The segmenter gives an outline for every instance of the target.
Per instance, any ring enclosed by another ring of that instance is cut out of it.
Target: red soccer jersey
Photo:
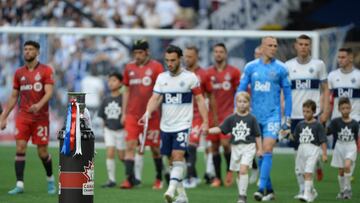
[[[19,91],[20,98],[19,107],[19,116],[25,117],[31,119],[47,120],[49,117],[49,106],[47,102],[37,113],[31,113],[28,111],[31,106],[36,103],[40,101],[45,94],[44,88],[46,84],[54,84],[52,68],[46,65],[38,63],[35,68],[31,71],[25,66],[18,68],[15,73],[13,84],[13,88]]]
[[[147,103],[152,94],[153,87],[159,74],[164,70],[163,66],[155,60],[151,60],[143,66],[139,67],[133,62],[127,64],[124,71],[124,77],[123,82],[129,89],[129,99],[127,104],[126,113],[139,118],[145,113],[146,109]]]
[[[212,91],[212,85],[209,77],[206,71],[206,70],[203,69],[199,67],[197,68],[196,68],[194,73],[195,73],[198,78],[198,79],[200,83],[200,87],[204,97],[206,96],[206,93],[211,93]],[[193,120],[200,119],[202,119],[199,111],[198,106],[196,102],[194,102],[194,111]],[[210,117],[210,114],[209,115]]]
[[[216,102],[217,112],[220,125],[226,117],[234,112],[234,97],[236,93],[236,89],[240,82],[240,71],[235,67],[227,65],[223,71],[219,71],[213,66],[209,68],[208,73],[212,84],[213,92]]]

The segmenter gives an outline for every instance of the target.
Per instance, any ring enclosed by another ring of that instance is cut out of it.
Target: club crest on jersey
[[[38,73],[40,72],[38,72],[35,77],[34,79],[37,81],[39,81],[41,78],[40,74]]]
[[[356,83],[356,79],[354,78],[352,78],[351,81],[351,83],[355,84]]]
[[[215,81],[216,80],[215,76],[211,76],[211,81]]]
[[[153,74],[151,73],[153,73],[151,69],[147,69],[145,72],[146,75],[149,76]]]
[[[42,83],[38,82],[36,82],[35,84],[34,82],[33,89],[38,92],[41,91],[43,86]]]
[[[134,76],[135,75],[134,71],[130,71],[129,74],[129,76]]]
[[[179,85],[181,86],[179,87],[184,87],[185,86],[185,82],[183,81],[181,81]]]
[[[231,76],[228,72],[224,77],[224,79],[228,81],[231,80]]]
[[[310,67],[309,70],[310,73],[313,73],[314,72],[314,68],[312,67]]]
[[[25,81],[26,80],[25,76],[22,76],[20,80],[21,81]]]

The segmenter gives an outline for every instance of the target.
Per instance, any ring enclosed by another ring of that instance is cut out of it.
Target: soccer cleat
[[[116,186],[116,183],[110,180],[108,180],[105,184],[101,185],[101,188],[112,188]]]
[[[197,178],[188,178],[190,179],[185,179],[183,182],[184,189],[185,188],[196,188],[197,186],[200,182],[201,181]]]
[[[239,197],[237,203],[247,203],[247,197],[243,195],[239,195]]]
[[[254,199],[257,201],[262,201],[263,196],[264,198],[264,193],[259,191],[258,191],[254,193]]]
[[[317,177],[317,181],[322,181],[323,177],[323,170],[320,168],[319,167],[316,171]]]
[[[351,190],[345,189],[343,193],[343,198],[346,199],[351,199],[352,197],[352,191]]]
[[[163,188],[163,183],[160,179],[156,179],[154,183],[153,184],[152,189],[157,190],[159,190]]]
[[[177,196],[174,202],[175,203],[189,203],[189,201],[186,195],[187,194],[181,194]]]
[[[20,194],[24,192],[24,188],[18,187],[16,185],[16,187],[9,191],[8,190],[8,194],[13,195]]]
[[[211,184],[213,182],[214,178],[213,176],[207,173],[205,173],[204,178],[206,184]]]
[[[343,192],[339,192],[336,197],[336,199],[341,200],[345,199],[344,198],[344,193]]]
[[[174,194],[173,194],[168,191],[166,191],[164,195],[164,200],[165,198],[166,203],[172,203],[174,200]]]
[[[130,183],[131,182],[126,179],[125,182],[124,180],[120,186],[121,189],[130,189],[134,186]]]
[[[222,184],[220,179],[218,178],[214,178],[213,182],[211,183],[211,187],[213,187],[217,188],[221,186]]]
[[[271,193],[268,193],[262,197],[261,201],[270,201],[275,200],[275,195],[272,191]]]
[[[256,169],[252,169],[252,171],[251,175],[249,179],[249,184],[253,184],[256,183],[257,179],[258,179],[258,175],[259,171]]]
[[[47,188],[48,194],[55,194],[56,193],[56,189],[54,181],[48,181]]]
[[[303,192],[299,192],[298,194],[294,196],[294,199],[298,199],[299,201],[300,197],[302,197],[303,196]]]
[[[233,183],[233,173],[230,171],[228,171],[226,175],[225,182],[224,186],[225,185],[227,187],[231,186]]]

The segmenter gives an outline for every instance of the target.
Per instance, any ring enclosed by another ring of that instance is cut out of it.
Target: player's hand
[[[202,123],[200,131],[199,135],[200,134],[202,136],[206,136],[208,134],[209,126],[207,122],[206,123]]]
[[[256,156],[259,157],[260,157],[264,154],[263,153],[262,149],[258,149],[256,152]]]
[[[120,121],[121,125],[123,125],[124,127],[125,121],[125,116],[126,118],[125,114],[122,114]]]
[[[5,119],[1,119],[0,122],[0,129],[3,130],[5,129],[7,124],[7,120]]]
[[[325,164],[326,163],[328,158],[327,159],[327,154],[323,154],[322,156],[322,160]]]
[[[151,117],[151,115],[147,110],[142,117],[138,120],[138,125],[145,125],[146,119],[150,119]]]
[[[281,128],[279,132],[279,134],[283,137],[281,138],[285,138],[290,135],[291,125],[291,119],[289,117],[285,117],[283,124],[282,123]]]
[[[41,106],[37,103],[32,105],[31,106],[28,111],[32,113],[36,113],[40,110]]]

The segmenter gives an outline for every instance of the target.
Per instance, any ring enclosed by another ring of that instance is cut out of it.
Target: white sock
[[[313,181],[311,180],[305,180],[304,183],[304,196],[307,197],[311,197],[311,194],[313,186]]]
[[[238,189],[239,195],[245,196],[247,195],[247,191],[249,178],[248,174],[244,175],[240,175],[238,183]]]
[[[24,188],[24,182],[22,181],[17,181],[16,183],[16,187],[23,188]]]
[[[299,193],[303,193],[304,191],[304,178],[303,174],[297,173],[296,176],[297,181],[299,188]]]
[[[213,155],[212,153],[208,153],[206,159],[206,173],[210,175],[215,176],[215,171],[213,161]]]
[[[140,181],[142,180],[142,176],[143,164],[144,163],[143,160],[143,155],[141,155],[137,153],[136,152],[135,157],[134,162],[135,160],[134,167],[134,174],[136,179]]]
[[[106,159],[106,166],[109,180],[113,182],[115,182],[115,160],[113,159]]]
[[[351,190],[351,173],[344,173],[344,189]]]
[[[51,176],[46,178],[48,182],[50,181],[54,181],[54,176],[52,174]]]
[[[170,179],[169,186],[167,191],[174,195],[175,191],[175,190],[179,188],[180,191],[179,193],[182,192],[184,192],[184,189],[179,187],[180,183],[182,183],[182,180],[184,176],[185,166],[186,168],[185,162],[181,161],[174,161],[172,167],[170,175]],[[183,191],[181,191],[182,189]]]
[[[345,188],[345,180],[344,176],[339,176],[338,174],[338,179],[340,190],[340,192],[343,192]]]

